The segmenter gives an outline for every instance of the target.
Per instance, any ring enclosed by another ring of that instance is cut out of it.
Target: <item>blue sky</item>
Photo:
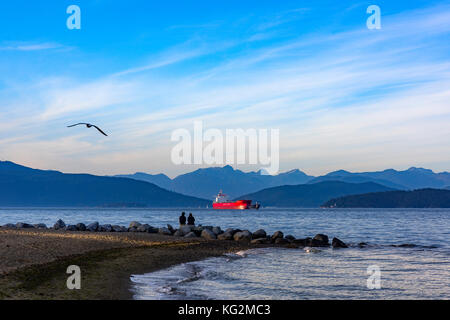
[[[109,174],[143,171],[151,173],[164,172],[171,176],[193,170],[195,166],[175,166],[170,161],[171,131],[180,128],[192,129],[194,120],[202,120],[206,128],[276,128],[280,130],[280,167],[282,171],[299,168],[313,175],[339,169],[358,171],[421,166],[440,171],[450,171],[450,1],[151,1],[3,1],[0,9],[0,157],[34,167],[74,172]],[[66,8],[73,3],[81,7],[82,30],[66,29]],[[382,30],[368,30],[366,8],[373,3],[382,9]],[[107,138],[82,129],[68,130],[66,125],[81,121],[97,123],[111,135]],[[259,168],[242,166],[245,171]]]

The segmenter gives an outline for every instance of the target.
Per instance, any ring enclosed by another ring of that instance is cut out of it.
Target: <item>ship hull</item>
[[[243,210],[250,209],[251,205],[251,200],[237,200],[239,201],[229,202],[213,203],[213,208],[215,209],[228,210]]]

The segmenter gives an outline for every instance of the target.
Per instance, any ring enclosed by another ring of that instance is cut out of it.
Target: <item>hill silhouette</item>
[[[450,208],[450,190],[436,189],[419,189],[421,190],[407,191],[399,191],[381,192],[353,195],[332,199],[323,204],[323,207],[334,208]]]
[[[338,181],[326,181],[313,184],[307,184],[291,186],[284,186],[268,188],[255,193],[240,196],[239,199],[246,199],[260,202],[263,206],[278,207],[318,207],[326,201],[330,199],[346,195],[371,192],[386,191],[394,190],[385,186],[370,182],[354,184]]]
[[[100,206],[149,207],[205,207],[211,201],[183,195],[163,189],[151,183],[125,178],[105,177],[83,174],[67,174],[56,171],[48,171],[33,169],[10,162],[0,162],[0,205],[10,207],[53,207],[96,207]]]

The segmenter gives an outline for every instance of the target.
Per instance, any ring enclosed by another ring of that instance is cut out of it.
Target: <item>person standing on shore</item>
[[[182,212],[181,216],[179,218],[180,227],[184,226],[186,223],[186,221],[185,212]]]
[[[188,217],[188,225],[190,225],[194,226],[195,224],[195,219],[193,215],[192,214],[191,212]]]

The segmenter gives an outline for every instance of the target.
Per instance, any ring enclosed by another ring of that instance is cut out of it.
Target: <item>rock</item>
[[[134,229],[135,227],[137,232],[148,232],[148,230],[149,230],[151,226],[148,224],[140,224],[137,226],[135,226],[131,227],[131,223],[130,225],[130,228]]]
[[[197,238],[197,235],[193,232],[189,232],[189,233],[183,236],[186,238]]]
[[[182,237],[183,236],[181,232],[179,231],[181,230],[176,230],[173,234],[173,236],[178,237]]]
[[[42,223],[38,223],[40,224],[35,224],[34,227],[38,229],[47,229],[47,228],[46,224]]]
[[[83,223],[78,223],[76,226],[78,231],[86,231],[86,229],[87,229],[85,224]]]
[[[63,229],[67,226],[66,225],[63,220],[60,219],[55,223],[53,228],[56,230]]]
[[[172,235],[172,233],[168,228],[162,227],[164,228],[159,228],[158,233],[164,235]]]
[[[97,231],[99,227],[99,223],[98,222],[94,222],[90,224],[85,228],[89,231],[94,232],[96,232]]]
[[[327,235],[322,234],[318,234],[312,239],[311,244],[311,246],[328,246],[329,244],[329,240]]]
[[[168,224],[167,223],[167,228],[172,234],[176,231],[175,230],[172,225]]]
[[[17,225],[11,224],[7,224],[3,225],[3,228],[14,229],[18,228],[15,226]]]
[[[285,238],[276,238],[274,242],[276,243],[274,244],[288,244],[291,242]]]
[[[265,244],[270,243],[270,239],[269,241],[265,236],[264,238],[260,238],[254,239],[251,241],[251,244]]]
[[[136,229],[140,226],[141,226],[141,223],[140,223],[136,221],[132,221],[129,226],[129,229],[137,228]]]
[[[115,232],[126,232],[127,230],[127,228],[123,226],[115,225],[112,226],[112,231]]]
[[[152,226],[150,226],[147,231],[147,233],[151,233],[154,234],[159,232],[159,228],[156,228]]]
[[[230,232],[225,232],[221,234],[216,237],[220,240],[233,240],[233,234]]]
[[[183,225],[185,226],[181,226],[179,230],[182,235],[183,236],[184,236],[193,231],[194,230],[194,226],[188,225]]]
[[[307,238],[303,239],[295,239],[291,242],[293,243],[304,247],[309,246],[312,239],[310,238]]]
[[[233,237],[235,241],[251,241],[252,239],[252,234],[247,230],[246,230],[239,232],[235,233]]]
[[[348,247],[344,242],[339,239],[335,237],[332,240],[332,247],[335,248],[348,248]]]
[[[29,229],[34,228],[34,226],[30,224],[21,222],[19,222],[16,224],[16,228],[22,229],[20,228]]]
[[[231,234],[233,237],[235,233],[240,232],[243,230],[237,229],[229,228],[225,230],[225,233],[231,233]]]
[[[69,225],[65,227],[65,230],[68,231],[78,231],[76,225]]]
[[[291,235],[287,235],[286,237],[285,235],[285,239],[290,240],[288,241],[293,242],[295,239],[295,237]]]
[[[201,237],[208,240],[213,240],[217,239],[217,238],[216,234],[212,231],[208,229],[204,229],[201,234]]]
[[[368,244],[364,242],[362,242],[357,245],[361,248],[365,248],[364,247],[368,246]]]
[[[278,238],[284,238],[284,236],[283,232],[279,231],[277,231],[272,235],[271,240],[274,241]]]
[[[213,227],[212,230],[213,233],[217,236],[223,233],[223,232],[219,226],[215,227]]]
[[[253,238],[257,238],[255,239],[262,238],[266,238],[267,234],[266,234],[265,230],[261,229],[258,230],[253,233]]]
[[[112,231],[112,226],[109,224],[104,224],[106,225],[101,225],[100,227],[100,231],[105,232],[112,232],[113,230]]]

